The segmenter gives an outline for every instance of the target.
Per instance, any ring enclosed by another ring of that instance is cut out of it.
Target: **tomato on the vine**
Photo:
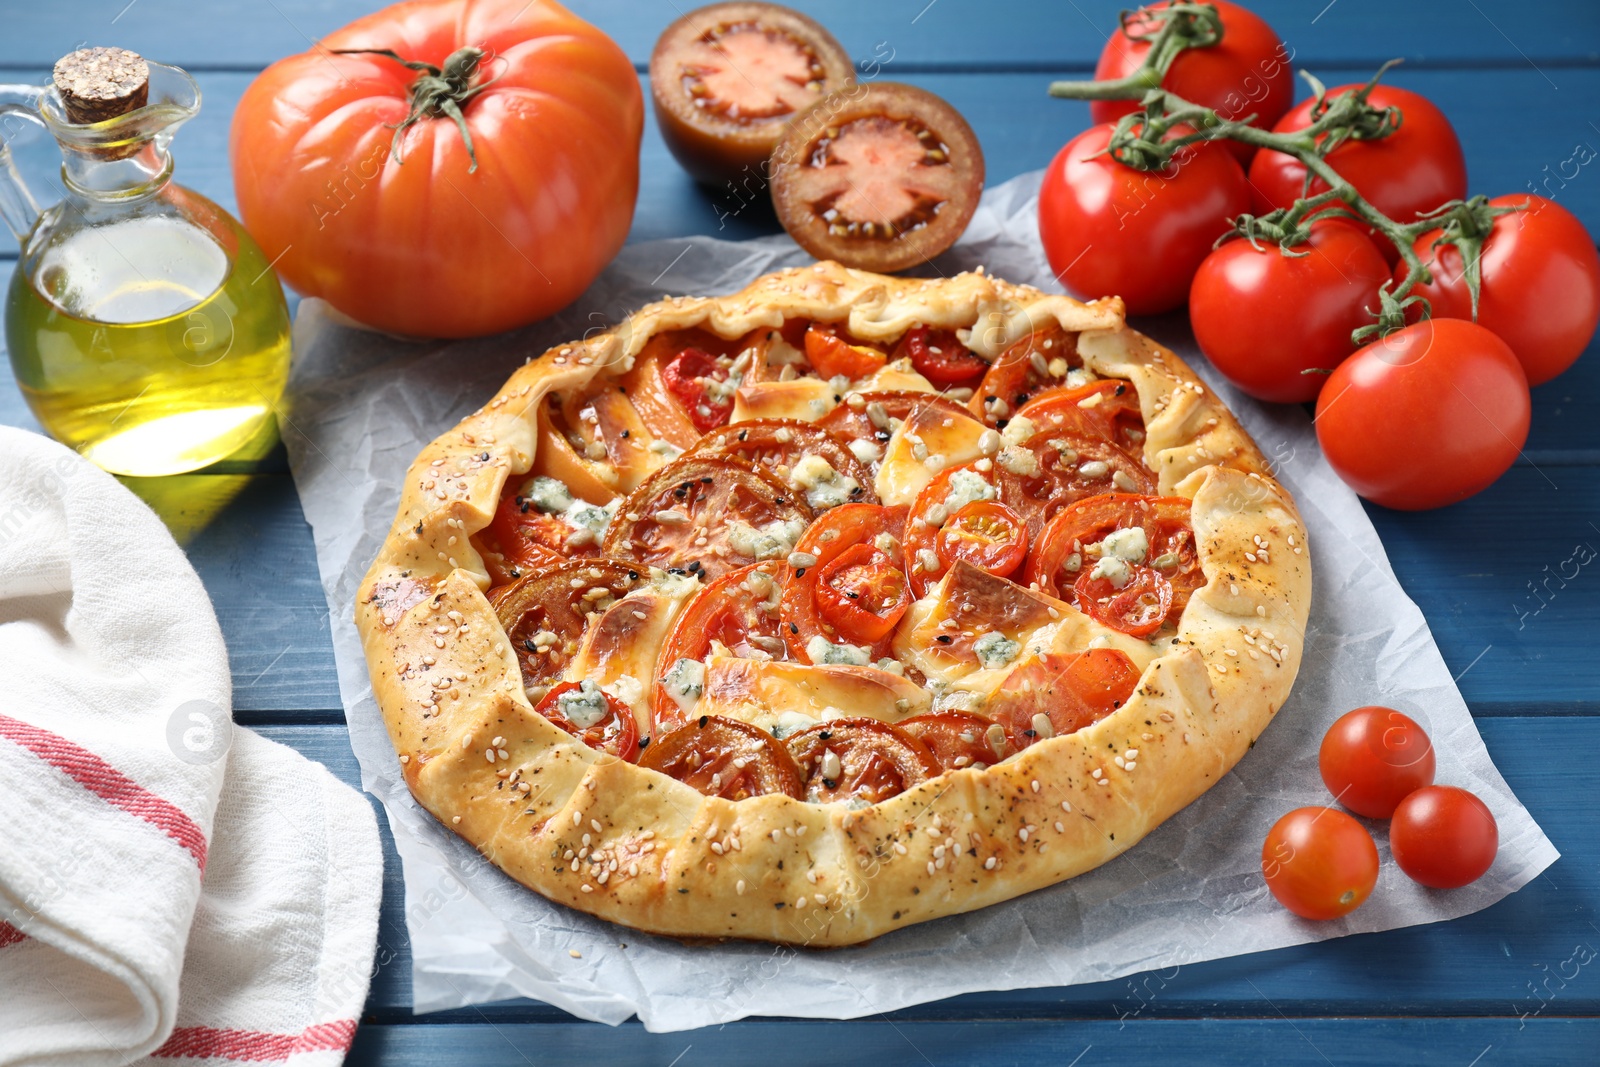
[[[1217,9],[1225,33],[1215,46],[1187,48],[1175,57],[1161,82],[1161,87],[1188,101],[1215,110],[1224,120],[1239,121],[1254,115],[1251,125],[1267,130],[1289,109],[1295,96],[1290,52],[1262,17],[1228,0],[1209,0]],[[1095,80],[1116,80],[1136,71],[1145,60],[1151,45],[1143,36],[1160,29],[1159,21],[1147,17],[1144,7],[1128,21],[1127,30],[1140,36],[1115,31],[1107,40],[1096,65]],[[1136,100],[1091,100],[1090,115],[1095,123],[1113,122],[1140,108]],[[1240,142],[1228,142],[1229,149],[1246,165],[1256,149]]]
[[[1506,343],[1482,326],[1456,319],[1430,319],[1397,331],[1360,349],[1329,376],[1319,395],[1314,420],[1321,449],[1331,466],[1356,492],[1375,503],[1402,510],[1418,510],[1448,505],[1477,493],[1495,481],[1516,459],[1527,437],[1532,405],[1522,367]]]
[[[1389,818],[1405,796],[1433,782],[1436,761],[1431,742],[1423,728],[1409,717],[1396,710],[1380,706],[1366,706],[1342,715],[1326,732],[1319,750],[1319,768],[1325,785],[1338,803],[1358,814],[1373,818]]]
[[[1366,829],[1350,815],[1328,807],[1304,807],[1287,813],[1274,824],[1264,841],[1261,857],[1263,873],[1272,895],[1285,907],[1303,918],[1320,920],[1340,917],[1358,908],[1374,890],[1379,871],[1379,857],[1375,843]]]
[[[1102,123],[1079,134],[1060,151],[1045,173],[1039,200],[1040,234],[1052,270],[1065,287],[1084,297],[1120,296],[1130,314],[1154,314],[1180,306],[1187,298],[1191,280],[1217,238],[1227,231],[1230,219],[1250,209],[1250,188],[1234,156],[1212,143],[1185,148],[1159,171],[1142,172],[1120,163],[1105,154],[1113,126]]]
[[[1349,139],[1327,154],[1327,163],[1379,211],[1402,226],[1452,200],[1464,199],[1467,194],[1466,166],[1460,143],[1444,112],[1420,94],[1388,85],[1377,85],[1368,96],[1368,103],[1377,108],[1398,108],[1403,116],[1398,129],[1378,139]],[[1255,194],[1255,214],[1290,206],[1297,198],[1326,191],[1328,185],[1319,178],[1313,178],[1307,191],[1305,165],[1291,156],[1270,149],[1256,153],[1249,170],[1249,183]],[[1310,126],[1315,99],[1304,100],[1273,126],[1274,133],[1293,133]],[[1376,236],[1377,245],[1391,263],[1399,254],[1386,237]],[[1328,89],[1328,96],[1363,87],[1355,84]]]
[[[1552,201],[1534,195],[1514,194],[1490,199],[1489,206],[1523,208],[1496,218],[1483,241],[1480,258],[1481,286],[1476,321],[1506,342],[1522,364],[1531,386],[1541,384],[1562,373],[1583,353],[1600,323],[1600,257],[1593,238],[1572,212]],[[1418,238],[1413,247],[1431,271],[1431,280],[1414,286],[1411,294],[1427,298],[1434,318],[1472,318],[1471,295],[1464,276],[1461,252],[1455,245],[1432,246],[1440,231],[1431,231]],[[1396,285],[1405,275],[1403,264],[1396,273]]]
[[[1493,864],[1498,848],[1497,822],[1483,801],[1467,790],[1449,786],[1427,786],[1412,793],[1398,805],[1391,820],[1390,842],[1395,861],[1408,876],[1423,885],[1441,889],[1459,888],[1480,878]]]
[[[1315,399],[1326,375],[1355,349],[1351,331],[1377,321],[1378,291],[1389,275],[1389,265],[1372,240],[1354,225],[1339,219],[1320,219],[1311,224],[1308,241],[1288,248],[1233,239],[1215,250],[1201,263],[1189,293],[1189,315],[1197,343],[1218,371],[1241,389],[1260,400],[1303,403]]]

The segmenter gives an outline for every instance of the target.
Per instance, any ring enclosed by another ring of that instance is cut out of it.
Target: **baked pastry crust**
[[[973,272],[935,281],[886,277],[820,263],[765,276],[738,293],[718,298],[672,298],[647,306],[612,331],[552,349],[521,367],[489,403],[423,449],[407,474],[395,523],[361,586],[355,613],[376,694],[409,787],[422,805],[517,880],[555,901],[644,931],[680,937],[733,937],[822,946],[858,943],[906,925],[986,906],[1088,871],[1129,848],[1221,778],[1244,755],[1287,697],[1300,662],[1311,589],[1309,550],[1297,510],[1235,418],[1177,356],[1123,325],[1120,300],[1084,304]],[[914,324],[970,330],[968,346],[989,358],[1051,316],[1078,335],[1078,350],[1088,370],[1135,383],[1145,419],[1144,459],[1159,475],[1159,493],[1187,497],[1206,584],[1193,594],[1168,645],[1149,661],[1133,699],[1091,727],[1038,742],[992,767],[952,771],[866,809],[809,803],[777,794],[730,802],[585,746],[532,711],[506,634],[484,595],[491,579],[469,538],[491,522],[507,479],[528,472],[534,459],[539,401],[547,394],[626,370],[650,338],[663,330],[700,327],[730,339],[793,317],[845,322],[863,340],[893,340]]]

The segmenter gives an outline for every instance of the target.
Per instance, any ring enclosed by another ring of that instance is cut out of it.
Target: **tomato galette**
[[[356,609],[374,685],[408,786],[423,805],[513,877],[555,901],[649,932],[829,945],[856,943],[901,926],[990,904],[1085,872],[1125,850],[1228,772],[1284,702],[1297,671],[1310,596],[1310,560],[1297,510],[1231,414],[1175,355],[1125,327],[1117,299],[1085,304],[973,273],[942,280],[894,279],[824,263],[765,276],[731,297],[670,299],[645,307],[614,330],[534,356],[487,405],[425,448],[408,473],[396,522],[363,584]]]

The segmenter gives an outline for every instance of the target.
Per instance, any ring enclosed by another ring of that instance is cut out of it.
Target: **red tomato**
[[[837,335],[832,328],[815,323],[805,333],[805,351],[807,360],[821,377],[830,378],[841,375],[852,380],[864,378],[883,368],[888,358],[881,352],[871,347],[852,344]]]
[[[1561,205],[1541,197],[1519,194],[1492,198],[1491,206],[1525,206],[1525,210],[1497,217],[1483,243],[1480,262],[1482,276],[1477,322],[1505,340],[1522,364],[1531,386],[1541,384],[1564,372],[1583,352],[1600,324],[1600,254],[1582,223]],[[1412,293],[1428,299],[1434,318],[1472,318],[1471,294],[1463,277],[1461,251],[1452,245],[1431,248],[1440,231],[1432,231],[1417,239],[1414,248],[1433,273],[1432,281],[1415,286]],[[1403,266],[1397,269],[1396,283],[1405,275]]]
[[[1307,919],[1330,919],[1342,916],[1358,908],[1372,892],[1379,873],[1379,858],[1375,843],[1366,829],[1351,816],[1330,807],[1303,807],[1284,815],[1270,830],[1262,848],[1262,870],[1272,895],[1287,909]]]
[[[785,741],[803,778],[806,799],[819,804],[852,799],[875,805],[942,773],[942,767],[924,744],[893,725],[869,718],[827,720],[792,735]]]
[[[1041,239],[1054,274],[1068,288],[1083,297],[1121,296],[1130,314],[1155,314],[1180,306],[1187,297],[1191,280],[1216,239],[1229,230],[1229,219],[1250,209],[1250,189],[1235,157],[1211,144],[1189,149],[1160,172],[1140,172],[1103,155],[1113,127],[1097,124],[1076,137],[1061,150],[1046,172],[1040,192],[1039,213]]]
[[[1368,103],[1379,108],[1398,107],[1404,119],[1397,130],[1377,140],[1348,140],[1327,155],[1327,163],[1381,212],[1402,225],[1467,194],[1466,166],[1459,140],[1444,113],[1419,93],[1381,84],[1368,95]],[[1289,206],[1305,193],[1306,168],[1300,161],[1280,152],[1261,150],[1250,165],[1249,182],[1255,196],[1255,214]],[[1306,99],[1289,112],[1272,128],[1279,133],[1291,133],[1309,127],[1314,99]],[[1376,244],[1391,263],[1399,257],[1389,240],[1376,235]],[[1326,191],[1327,185],[1320,179],[1312,179],[1309,194]],[[1329,89],[1329,96],[1362,86],[1347,85]]]
[[[1247,393],[1261,400],[1298,403],[1314,400],[1326,375],[1307,371],[1331,371],[1355,349],[1351,331],[1376,321],[1379,289],[1389,274],[1389,266],[1375,245],[1357,226],[1334,219],[1314,222],[1309,239],[1286,254],[1275,245],[1253,246],[1248,240],[1232,240],[1209,254],[1196,273],[1189,296],[1190,321],[1199,347],[1220,373]]]
[[[703,434],[728,423],[733,407],[733,396],[714,398],[710,392],[711,382],[725,382],[730,372],[700,348],[685,348],[662,367],[662,378],[668,390],[682,405],[697,431]]]
[[[492,334],[544,318],[575,300],[623,245],[630,226],[637,192],[643,105],[638,77],[625,53],[605,35],[551,0],[439,0],[389,6],[322,38],[313,50],[274,63],[246,90],[233,115],[231,158],[240,215],[283,279],[304,295],[322,297],[345,314],[374,327],[409,335],[451,337]],[[386,49],[442,69],[449,55],[468,45],[486,52],[459,112],[471,137],[472,155],[457,123],[443,113],[428,114],[402,131],[399,160],[390,149],[398,125],[406,121],[418,72],[380,54],[331,54],[342,49]]]
[[[989,365],[985,360],[965,347],[958,339],[953,331],[932,329],[925,326],[917,326],[907,331],[896,350],[895,358],[909,358],[914,369],[936,386],[941,388],[974,384],[987,370]]]
[[[1173,602],[1173,590],[1171,582],[1154,568],[1138,564],[1128,564],[1129,578],[1121,585],[1116,585],[1109,577],[1095,577],[1093,570],[1085,569],[1074,583],[1075,600],[1086,613],[1108,627],[1133,636],[1145,637],[1159,629],[1171,611]]]
[[[554,725],[577,738],[590,748],[607,752],[629,762],[635,761],[639,753],[637,726],[633,712],[625,703],[599,689],[591,682],[565,682],[552,687],[535,710]],[[561,708],[561,696],[580,690],[586,685],[603,700],[605,711],[596,721],[580,726],[571,721]]]
[[[494,587],[506,585],[537,569],[561,562],[568,558],[598,554],[598,545],[588,531],[581,532],[558,515],[539,511],[517,493],[523,479],[508,479],[492,523],[473,542],[482,555]]]
[[[897,724],[900,729],[926,746],[945,771],[973,767],[982,768],[998,761],[1002,754],[996,753],[989,739],[988,731],[995,725],[990,719],[972,713],[957,711],[945,711],[912,717]]]
[[[1493,864],[1498,848],[1498,831],[1496,821],[1486,805],[1475,795],[1458,787],[1429,785],[1414,792],[1400,802],[1391,821],[1390,842],[1395,861],[1407,875],[1424,886],[1441,889],[1459,888],[1480,878]]]
[[[1350,711],[1335,722],[1325,735],[1319,750],[1319,765],[1323,781],[1336,801],[1358,814],[1372,818],[1389,818],[1405,796],[1433,782],[1436,762],[1430,739],[1420,725],[1397,710],[1379,706],[1367,706]]]
[[[788,750],[760,728],[741,721],[714,716],[705,716],[654,739],[638,761],[640,765],[680,781],[706,795],[737,801],[763,795],[782,794],[798,799],[803,797],[803,779]]]
[[[710,582],[684,605],[658,655],[658,669],[652,692],[653,727],[658,732],[681,726],[686,712],[670,694],[661,676],[676,666],[680,660],[704,661],[710,653],[713,641],[721,643],[733,656],[747,658],[761,655],[784,660],[786,647],[779,635],[782,627],[778,604],[787,567],[782,561],[770,560],[732,570]]]
[[[1057,387],[1040,392],[1015,412],[1016,416],[1031,421],[1036,434],[1051,430],[1066,430],[1074,433],[1103,438],[1136,452],[1140,451],[1144,437],[1144,425],[1137,390],[1132,382],[1115,379],[1103,379],[1077,387]]]
[[[1360,495],[1378,504],[1403,510],[1427,509],[1459,501],[1486,488],[1511,466],[1527,437],[1532,405],[1521,366],[1505,343],[1482,326],[1456,319],[1433,319],[1409,326],[1363,348],[1334,370],[1318,396],[1315,421],[1319,443],[1330,465]]]
[[[794,570],[781,595],[780,614],[784,622],[782,634],[793,660],[808,664],[812,662],[806,646],[818,635],[831,642],[866,645],[873,660],[888,655],[893,628],[910,606],[902,557],[896,547],[905,531],[907,508],[850,503],[832,508],[812,523],[795,546],[795,553],[815,555],[817,562]],[[868,612],[856,610],[857,600],[879,605],[887,618],[867,618]],[[877,546],[884,535],[897,544],[886,544],[889,553]]]
[[[1290,60],[1293,55],[1264,20],[1252,12],[1226,0],[1210,0],[1219,12],[1224,29],[1223,39],[1214,46],[1187,48],[1174,59],[1160,85],[1185,100],[1213,109],[1225,120],[1242,120],[1254,114],[1251,125],[1268,130],[1293,103],[1294,87]],[[1095,70],[1095,80],[1116,80],[1137,70],[1150,50],[1149,42],[1117,31],[1106,41]],[[1091,119],[1097,123],[1112,122],[1139,109],[1137,100],[1090,101]],[[1152,34],[1160,28],[1159,22],[1136,14],[1127,28],[1139,35]],[[1248,163],[1255,148],[1236,142],[1227,145],[1244,165]]]
[[[878,642],[890,634],[911,604],[903,563],[869,544],[857,543],[818,567],[816,582],[816,606],[823,618],[847,641],[870,644]]]
[[[1050,595],[1067,598],[1066,589],[1071,588],[1081,610],[1120,630],[1129,625],[1152,632],[1165,620],[1154,620],[1145,614],[1157,605],[1150,600],[1140,604],[1138,594],[1114,607],[1119,592],[1102,578],[1085,583],[1084,577],[1092,574],[1099,543],[1118,529],[1140,528],[1145,532],[1147,547],[1145,564],[1130,564],[1130,581],[1121,592],[1154,590],[1157,603],[1163,594],[1159,584],[1137,580],[1139,573],[1150,569],[1166,583],[1167,617],[1183,612],[1193,591],[1206,583],[1190,524],[1191,502],[1184,498],[1114,493],[1089,497],[1065,507],[1048,523],[1033,549],[1026,572],[1026,583]]]
[[[1118,650],[1098,648],[1074,654],[1047,652],[1014,669],[987,702],[984,711],[1002,726],[1011,745],[1019,749],[1053,736],[1073,733],[1104,719],[1126,703],[1137,687],[1140,674],[1127,655]]]
[[[936,551],[946,570],[960,559],[999,577],[1008,577],[1020,567],[1027,554],[1027,527],[1014,510],[995,501],[973,501],[958,509],[939,531]]]

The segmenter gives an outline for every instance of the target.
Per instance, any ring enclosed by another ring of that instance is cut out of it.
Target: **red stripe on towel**
[[[298,1034],[278,1034],[247,1030],[188,1027],[176,1029],[166,1043],[150,1055],[156,1058],[218,1058],[244,1062],[283,1062],[293,1056],[314,1051],[348,1051],[358,1024],[352,1019],[315,1025]]]
[[[200,828],[179,808],[129,779],[99,756],[66,739],[32,724],[0,714],[0,734],[60,770],[86,789],[113,805],[152,824],[190,852],[203,872],[208,845]]]
[[[27,935],[23,933],[10,924],[0,920],[0,949],[27,939]]]

